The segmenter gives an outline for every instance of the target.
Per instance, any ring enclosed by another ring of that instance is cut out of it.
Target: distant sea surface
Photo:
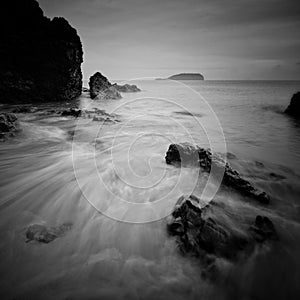
[[[93,101],[84,93],[79,100],[80,107],[87,110],[100,109],[115,115],[116,123],[103,123],[87,118],[72,118],[38,112],[18,115],[22,130],[17,136],[0,145],[0,254],[0,299],[103,299],[299,299],[300,245],[300,121],[283,114],[294,92],[300,91],[300,81],[177,81],[136,80],[128,83],[137,85],[142,92],[123,94],[121,100]],[[202,181],[197,170],[186,168],[179,169],[165,164],[164,158],[169,144],[187,142],[226,153],[230,164],[256,186],[266,191],[271,197],[271,205],[263,206],[232,191],[218,192],[217,197],[236,208],[239,214],[266,215],[272,220],[281,238],[273,251],[264,250],[251,256],[243,266],[219,262],[230,283],[212,282],[201,277],[201,266],[193,259],[180,255],[174,240],[167,235],[165,215],[171,210],[181,195],[192,192],[200,196]],[[29,225],[35,223],[56,226],[66,222],[74,224],[70,231],[48,244],[26,242],[25,232]],[[139,204],[151,204],[164,197],[166,201],[160,212],[139,210]],[[176,185],[180,176],[181,185]]]

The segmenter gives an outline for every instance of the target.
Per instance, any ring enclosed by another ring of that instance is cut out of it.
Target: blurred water
[[[300,82],[212,81],[191,81],[184,84],[171,81],[140,80],[134,82],[143,90],[138,94],[123,94],[123,100],[91,101],[86,94],[79,99],[82,108],[99,108],[115,114],[120,122],[103,124],[87,118],[77,119],[36,113],[19,115],[23,131],[14,138],[0,145],[0,233],[0,272],[1,298],[60,299],[128,298],[133,299],[208,299],[217,298],[260,299],[268,297],[274,299],[292,299],[298,292],[300,236],[299,232],[300,206],[299,200],[300,144],[299,122],[283,114],[293,93],[300,89]],[[213,147],[216,151],[233,153],[230,163],[256,185],[270,194],[272,199],[270,207],[261,207],[255,203],[248,202],[232,191],[220,191],[215,197],[231,205],[233,213],[255,215],[263,213],[271,217],[281,235],[280,248],[268,254],[260,253],[241,266],[223,266],[231,287],[206,281],[200,276],[201,267],[193,260],[181,257],[178,253],[174,240],[168,237],[165,230],[166,221],[163,217],[172,209],[179,196],[193,192],[200,196],[208,178],[196,169],[178,169],[165,164],[164,157],[170,143],[187,141],[206,147]],[[44,223],[50,226],[59,225],[66,222],[74,224],[70,232],[49,244],[25,243],[25,229],[31,223]],[[141,224],[124,223],[119,220]],[[271,173],[282,176],[275,178]],[[146,220],[154,222],[142,224]]]

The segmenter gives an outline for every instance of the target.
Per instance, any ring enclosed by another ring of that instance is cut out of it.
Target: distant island
[[[176,74],[171,76],[167,78],[158,78],[155,80],[168,80],[166,79],[175,80],[204,80],[204,76],[199,73],[179,73],[181,74]]]

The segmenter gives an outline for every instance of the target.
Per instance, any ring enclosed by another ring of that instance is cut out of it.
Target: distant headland
[[[173,80],[204,80],[204,76],[202,74],[198,73],[180,73],[171,76],[167,78],[158,78],[155,80],[168,80],[166,79]]]

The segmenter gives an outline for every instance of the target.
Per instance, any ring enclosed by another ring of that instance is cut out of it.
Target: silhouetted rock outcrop
[[[129,93],[133,92],[137,92],[141,91],[136,85],[132,85],[128,84],[122,85],[114,84],[113,86],[120,92]]]
[[[89,78],[89,85],[90,95],[91,99],[99,99],[103,100],[110,99],[118,99],[122,98],[120,94],[114,85],[111,84],[108,79],[99,72],[97,72]]]
[[[19,125],[16,115],[12,113],[0,113],[0,140],[4,140],[7,137],[11,135],[14,135],[14,132],[18,129]]]
[[[300,92],[296,92],[292,97],[289,105],[285,111],[285,113],[286,113],[292,116],[296,117],[300,117]]]
[[[48,102],[70,100],[81,94],[82,82],[81,64],[83,60],[83,53],[80,39],[75,29],[63,18],[55,18],[51,20],[44,16],[42,11],[37,1],[33,0],[11,0],[9,1],[1,1],[0,7],[1,11],[0,30],[1,34],[0,55],[0,101],[3,103],[30,103],[36,101]]]
[[[168,79],[175,80],[204,80],[203,74],[202,76],[200,73],[181,73],[179,74],[173,75],[169,77],[168,78]]]
[[[180,165],[189,165],[200,166],[205,172],[210,172],[213,165],[218,170],[224,169],[224,173],[222,183],[230,187],[231,187],[247,196],[251,197],[257,200],[262,203],[269,203],[270,198],[266,193],[252,186],[252,184],[246,180],[241,177],[239,173],[235,170],[219,155],[211,153],[210,149],[205,149],[198,146],[195,146],[185,143],[181,144],[172,144],[170,145],[165,158],[167,164]]]

